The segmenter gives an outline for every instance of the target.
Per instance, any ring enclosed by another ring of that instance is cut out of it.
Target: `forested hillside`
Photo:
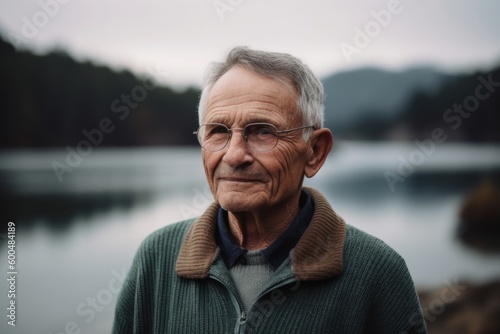
[[[2,147],[18,148],[23,147],[61,147],[74,145],[85,138],[84,132],[89,133],[103,126],[106,131],[99,145],[109,146],[164,145],[196,144],[191,132],[197,128],[197,116],[196,112],[199,90],[191,89],[178,93],[161,85],[150,75],[139,78],[126,71],[117,73],[106,67],[97,66],[89,62],[79,63],[61,52],[40,56],[25,52],[16,53],[10,44],[0,40],[0,70],[2,99],[0,129]]]
[[[156,80],[152,74],[139,77],[127,71],[116,72],[106,66],[98,66],[90,62],[77,62],[62,51],[39,55],[28,52],[16,52],[10,44],[0,39],[1,115],[0,124],[1,148],[63,147],[76,145],[83,140],[91,141],[94,146],[138,146],[197,145],[192,132],[197,126],[196,109],[200,90],[194,87],[181,92],[174,91]],[[425,69],[391,73],[382,70],[364,69],[336,74],[324,79],[326,98],[326,125],[331,128],[337,139],[378,140],[412,140],[416,138],[429,138],[434,128],[443,128],[449,141],[500,142],[500,67],[489,71],[458,75],[445,75]]]

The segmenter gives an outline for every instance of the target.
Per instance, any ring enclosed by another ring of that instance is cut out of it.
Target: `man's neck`
[[[240,212],[236,213],[228,212],[229,231],[239,246],[245,249],[250,250],[264,249],[270,245],[289,227],[299,210],[299,203],[298,198],[289,204],[279,208],[273,207],[267,210],[256,212]]]

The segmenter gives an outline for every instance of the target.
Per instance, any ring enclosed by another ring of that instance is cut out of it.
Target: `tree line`
[[[85,138],[103,146],[141,146],[196,145],[196,140],[192,134],[197,126],[197,105],[200,92],[198,88],[189,88],[179,93],[157,82],[153,74],[140,78],[126,70],[118,72],[106,67],[87,62],[77,62],[62,51],[55,51],[45,55],[37,55],[24,51],[16,52],[12,45],[0,38],[0,82],[2,94],[0,132],[2,148],[31,148],[75,146]],[[399,138],[393,134],[402,129],[405,139],[426,139],[437,126],[446,130],[449,141],[484,142],[500,142],[500,66],[488,72],[479,72],[454,76],[453,80],[447,81],[438,91],[431,94],[416,91],[398,117],[388,119],[378,116],[377,109],[342,136],[349,139],[349,132],[354,133],[357,139],[382,140]]]

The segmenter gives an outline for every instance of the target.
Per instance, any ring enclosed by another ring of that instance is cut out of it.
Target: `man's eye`
[[[259,135],[260,136],[265,136],[270,135],[274,136],[274,132],[272,128],[269,126],[260,126],[255,129],[255,134]]]
[[[212,126],[207,129],[207,135],[224,134],[225,134],[229,131],[228,130],[226,127],[222,126]]]

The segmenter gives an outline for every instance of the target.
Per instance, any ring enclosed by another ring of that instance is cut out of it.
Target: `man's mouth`
[[[250,178],[234,177],[221,177],[220,176],[219,181],[238,182],[255,182],[260,181],[254,178]]]

